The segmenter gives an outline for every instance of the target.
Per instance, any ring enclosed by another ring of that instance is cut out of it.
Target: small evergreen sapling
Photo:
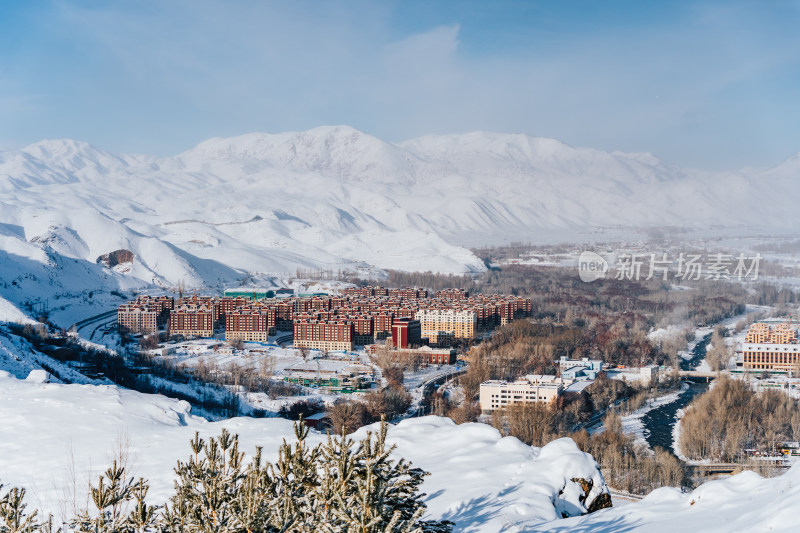
[[[124,505],[133,498],[132,490],[134,485],[133,478],[127,479],[124,466],[120,466],[115,459],[112,465],[99,477],[97,486],[90,486],[90,499],[95,508],[95,512],[91,512],[87,509],[81,512],[72,522],[72,526],[76,532],[84,533],[116,533],[123,530],[122,526],[125,521],[123,513]]]
[[[28,516],[25,511],[26,505],[23,500],[26,492],[24,488],[19,488],[13,487],[7,493],[0,498],[0,533],[32,533],[41,530],[36,519],[38,513],[36,510]],[[0,490],[4,486],[0,483]]]
[[[148,483],[142,478],[135,482],[116,461],[90,488],[90,497],[94,510],[85,509],[70,522],[71,531],[57,530],[62,533],[300,533],[450,533],[452,522],[420,521],[426,507],[419,490],[426,473],[403,460],[392,460],[393,447],[386,447],[387,424],[383,422],[377,434],[370,433],[358,443],[343,434],[339,437],[330,436],[324,445],[308,446],[309,429],[300,421],[295,424],[295,443],[282,442],[275,464],[264,462],[261,447],[249,463],[239,448],[238,436],[223,430],[221,434],[206,441],[197,434],[190,443],[192,453],[187,462],[177,462],[174,494],[163,508],[147,503]],[[36,522],[37,513],[25,514],[24,489],[12,489],[0,498],[0,533],[56,533],[51,516],[45,523]]]

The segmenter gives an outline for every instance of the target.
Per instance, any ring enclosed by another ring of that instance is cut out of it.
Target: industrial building
[[[234,298],[241,297],[253,301],[259,300],[265,298],[273,298],[276,294],[275,289],[253,288],[242,287],[238,288],[225,289],[223,292],[223,298]]]

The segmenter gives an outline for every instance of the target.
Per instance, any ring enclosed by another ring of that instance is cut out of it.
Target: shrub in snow
[[[295,425],[296,440],[292,445],[284,440],[275,464],[262,461],[261,447],[249,463],[239,450],[238,437],[223,429],[220,436],[204,441],[197,433],[190,443],[192,454],[186,462],[179,462],[176,468],[175,492],[167,503],[161,506],[150,505],[145,501],[149,486],[143,478],[135,482],[116,461],[90,488],[91,509],[87,508],[71,521],[70,526],[74,532],[99,533],[201,532],[240,533],[316,532],[325,533],[449,533],[453,523],[420,520],[426,508],[419,489],[426,472],[412,467],[407,461],[391,459],[392,447],[386,447],[387,424],[382,423],[376,435],[370,432],[358,443],[347,437],[329,438],[326,443],[311,447],[305,443],[309,430],[300,422]],[[0,498],[0,533],[54,532],[51,518],[40,524],[37,512],[25,514],[24,489],[14,488]]]

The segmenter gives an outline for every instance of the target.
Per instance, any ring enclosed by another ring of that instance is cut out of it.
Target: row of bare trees
[[[666,486],[675,487],[684,487],[690,482],[684,465],[673,455],[667,451],[658,447],[652,452],[642,444],[637,444],[632,436],[623,432],[620,418],[614,411],[610,411],[605,420],[603,432],[590,435],[585,429],[571,436],[579,447],[593,456],[600,466],[607,483],[616,488],[636,494],[645,494],[657,488]]]
[[[683,464],[672,454],[658,447],[653,453],[644,444],[637,444],[631,435],[623,433],[620,417],[612,409],[606,417],[603,432],[590,435],[585,429],[572,433],[564,422],[569,419],[556,405],[535,404],[515,404],[492,413],[491,424],[504,435],[513,436],[530,445],[542,446],[553,440],[565,436],[571,437],[582,450],[591,454],[599,464],[607,483],[615,488],[637,494],[645,494],[656,488],[664,486],[683,487],[688,481]]]
[[[401,388],[388,386],[378,391],[371,392],[365,395],[363,400],[341,398],[328,408],[328,416],[332,432],[339,435],[343,430],[348,433],[352,432],[365,425],[376,422],[382,419],[391,420],[406,411],[411,404],[411,396]]]
[[[717,326],[712,334],[710,345],[706,351],[706,360],[711,370],[716,372],[727,368],[730,360],[734,355],[734,348],[726,343],[727,329],[723,326]]]
[[[713,388],[694,401],[687,410],[681,421],[680,447],[684,455],[691,459],[707,459],[730,462],[744,460],[743,453],[746,449],[754,449],[763,452],[774,452],[782,441],[800,441],[800,406],[796,400],[779,391],[769,390],[762,392],[754,392],[747,382],[729,378],[723,375],[718,380]]]

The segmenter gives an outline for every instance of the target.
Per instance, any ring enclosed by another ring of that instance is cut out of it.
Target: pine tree
[[[123,526],[123,530],[127,533],[149,533],[157,530],[158,517],[156,513],[158,506],[152,506],[147,504],[145,499],[149,490],[149,486],[142,477],[132,488],[132,496],[136,503],[135,506],[128,516]]]
[[[0,500],[0,533],[32,533],[40,530],[36,517],[38,513],[35,511],[27,516],[24,509],[28,506],[24,503],[25,489],[16,487],[10,489]],[[4,486],[0,483],[0,490]]]
[[[419,469],[414,469],[403,458],[396,462],[390,457],[394,447],[386,448],[387,423],[383,421],[374,441],[371,431],[360,443],[356,452],[352,453],[352,441],[342,438],[338,446],[329,439],[325,462],[343,465],[333,472],[334,496],[336,504],[331,511],[338,523],[329,527],[329,531],[340,531],[350,533],[423,533],[420,519],[427,508],[421,499],[425,496],[418,491],[426,473]],[[336,454],[340,455],[337,462]]]
[[[309,448],[305,442],[310,429],[300,419],[294,426],[296,441],[293,447],[284,440],[279,451],[279,456],[274,469],[277,486],[276,514],[272,522],[277,531],[290,531],[299,533],[314,532],[319,528],[318,514],[321,503],[317,497],[317,491],[320,484],[318,469],[320,454],[320,445]]]
[[[356,459],[353,451],[354,441],[346,436],[345,428],[342,428],[340,438],[335,438],[329,434],[327,442],[321,449],[321,482],[317,492],[318,498],[322,503],[319,521],[323,532],[330,533],[341,530],[344,524],[342,507],[349,498],[349,494],[352,490],[353,478],[356,474]]]
[[[90,486],[90,499],[95,508],[95,512],[91,512],[87,509],[82,512],[72,521],[71,525],[77,532],[96,533],[116,533],[120,531],[125,520],[123,513],[123,506],[134,497],[132,493],[134,484],[133,478],[127,479],[124,466],[120,466],[115,459],[112,465],[99,477],[97,486]]]
[[[238,435],[233,436],[224,428],[219,437],[209,439],[207,443],[196,434],[190,444],[194,455],[187,463],[179,462],[175,470],[178,477],[176,484],[176,494],[171,498],[173,510],[166,512],[171,524],[176,517],[186,531],[199,531],[211,533],[230,530],[233,520],[231,504],[236,495],[239,484],[244,475],[242,471],[244,454],[238,451]],[[179,514],[175,515],[175,508]]]
[[[149,486],[143,478],[135,482],[116,461],[90,488],[90,499],[95,509],[83,511],[69,523],[76,532],[98,533],[449,533],[453,528],[451,522],[419,521],[426,508],[419,489],[426,473],[403,460],[391,459],[392,448],[386,446],[387,423],[383,422],[379,432],[356,443],[343,433],[339,438],[329,436],[327,444],[310,447],[306,442],[310,430],[300,420],[295,425],[295,443],[282,442],[276,464],[263,461],[261,447],[245,467],[244,453],[239,452],[238,437],[226,431],[206,442],[196,434],[190,445],[192,454],[187,462],[177,462],[175,492],[161,512],[146,502]],[[0,499],[0,533],[55,533],[51,516],[43,524],[36,521],[37,512],[25,515],[24,489],[12,489]]]

